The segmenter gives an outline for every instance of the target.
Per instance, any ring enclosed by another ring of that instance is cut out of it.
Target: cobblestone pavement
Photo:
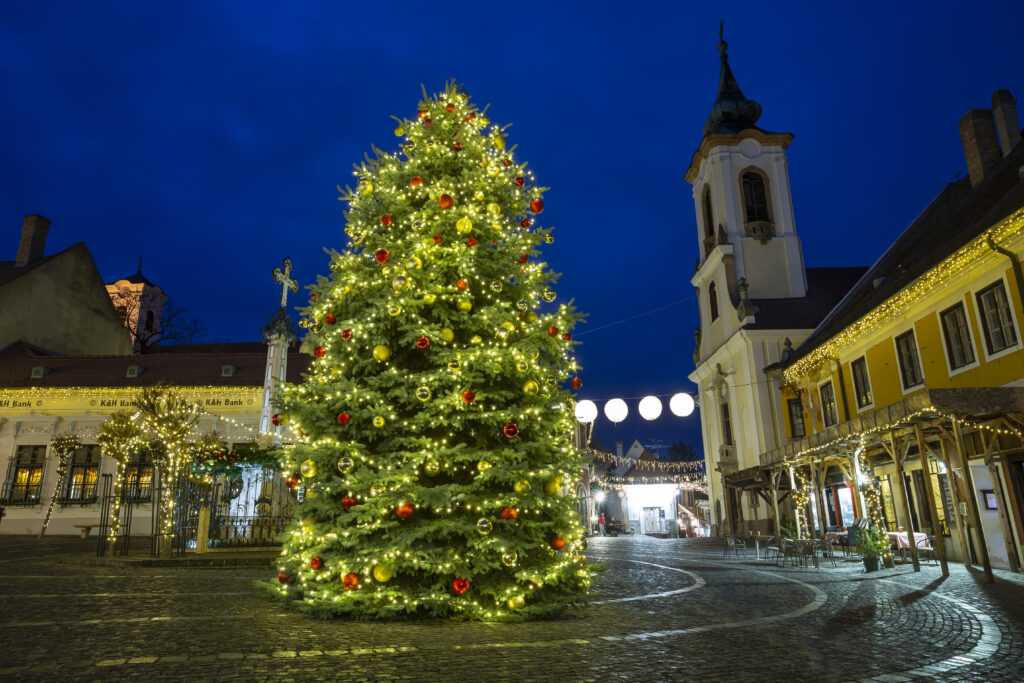
[[[747,557],[723,559],[723,548],[706,539],[592,538],[587,555],[608,565],[590,606],[562,620],[509,625],[447,622],[373,623],[316,620],[287,611],[256,593],[252,580],[267,577],[269,570],[244,567],[213,569],[119,569],[55,563],[56,556],[93,551],[95,541],[65,538],[0,537],[0,680],[376,680],[397,681],[756,680],[760,681],[931,680],[1024,680],[1024,580],[1002,571],[993,586],[958,564],[944,581],[935,565],[915,574],[906,567],[865,575],[853,558],[819,569],[778,568]]]

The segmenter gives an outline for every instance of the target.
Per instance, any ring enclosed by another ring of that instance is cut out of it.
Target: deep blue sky
[[[372,145],[395,149],[392,115],[414,116],[422,82],[433,93],[454,76],[498,123],[514,122],[509,138],[548,191],[543,219],[558,230],[544,257],[563,277],[557,290],[591,316],[579,331],[584,398],[600,399],[689,390],[696,308],[689,280],[698,251],[697,228],[685,172],[716,94],[718,21],[725,18],[731,65],[747,96],[762,103],[761,128],[795,133],[789,154],[794,206],[807,266],[868,265],[964,165],[956,122],[968,108],[987,107],[997,87],[1024,96],[1019,37],[1024,11],[1020,2],[962,3],[806,3],[802,9],[777,3],[630,2],[382,3],[364,2],[4,3],[0,13],[0,219],[6,225],[0,260],[14,258],[22,215],[39,212],[53,220],[47,254],[85,240],[107,281],[132,273],[141,252],[146,275],[208,324],[210,340],[252,341],[277,304],[269,270],[290,254],[303,286],[327,269],[322,248],[343,246],[343,221],[335,185],[349,183],[351,167]],[[597,427],[603,442],[688,440],[701,449],[697,414]],[[670,307],[624,324],[607,325],[661,306]]]

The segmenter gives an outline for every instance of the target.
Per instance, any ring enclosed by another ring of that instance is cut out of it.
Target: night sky
[[[761,128],[796,134],[788,153],[797,226],[808,266],[869,265],[956,173],[966,173],[956,123],[968,108],[987,107],[997,87],[1024,96],[1019,36],[1024,4],[1018,3],[887,3],[882,12],[862,3],[808,3],[799,10],[763,3],[622,2],[548,3],[131,3],[5,3],[0,10],[0,130],[4,131],[0,172],[1,261],[14,259],[23,214],[40,213],[53,220],[46,254],[85,240],[107,282],[134,273],[141,253],[145,274],[210,328],[205,341],[251,341],[278,304],[270,270],[288,254],[302,286],[327,270],[323,248],[344,246],[342,207],[335,186],[352,182],[351,169],[373,145],[395,150],[392,115],[414,117],[421,84],[434,93],[455,77],[498,123],[514,122],[507,138],[548,191],[542,223],[556,226],[556,240],[543,254],[554,270],[564,274],[556,289],[590,317],[577,331],[584,398],[636,397],[690,390],[696,305],[690,279],[699,245],[690,187],[683,177],[717,92],[719,19],[724,19],[731,65],[746,96],[762,103]],[[597,434],[606,444],[687,440],[700,450],[699,416],[677,419],[667,411],[658,422],[599,423]]]

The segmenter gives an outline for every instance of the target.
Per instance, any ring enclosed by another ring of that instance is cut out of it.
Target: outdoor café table
[[[839,532],[827,532],[824,536],[824,540],[829,541],[836,543],[842,539],[846,539],[848,536],[848,531],[841,531]]]
[[[909,548],[908,535],[906,531],[897,531],[895,532],[887,532],[890,541],[895,543],[897,548],[902,549]],[[915,544],[919,547],[925,547],[929,546],[927,533],[915,532]]]

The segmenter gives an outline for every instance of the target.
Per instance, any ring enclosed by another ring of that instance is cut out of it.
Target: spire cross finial
[[[142,256],[140,253],[138,263],[138,273],[141,274],[142,270]]]
[[[288,292],[296,293],[298,290],[298,282],[290,277],[290,273],[292,269],[290,258],[286,257],[282,263],[283,269],[275,267],[272,272],[274,280],[282,285],[282,290],[280,304],[281,308],[285,308],[287,304],[287,298]]]

